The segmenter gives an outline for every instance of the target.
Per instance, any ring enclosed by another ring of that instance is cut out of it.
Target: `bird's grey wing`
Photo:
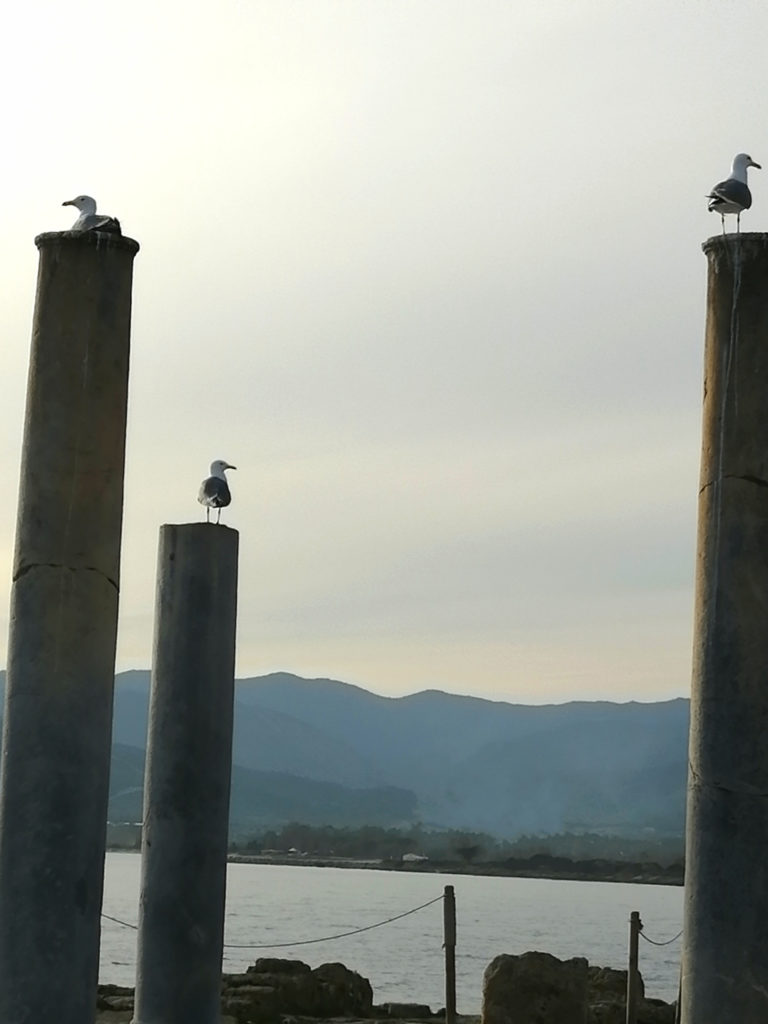
[[[229,504],[231,500],[229,489],[226,482],[217,477],[210,477],[205,480],[201,484],[198,496],[198,501],[202,504],[213,508],[224,507]]]
[[[712,200],[710,204],[710,209],[726,205],[732,205],[744,209],[749,209],[752,202],[751,194],[747,185],[731,177],[715,185],[708,197]]]
[[[229,505],[231,501],[231,496],[229,488],[226,482],[222,480],[218,481],[219,485],[216,501],[217,503],[217,507],[225,507]]]
[[[212,503],[210,489],[211,479],[206,479],[201,483],[198,494],[198,502],[209,507]]]
[[[91,214],[79,219],[79,229],[83,231],[98,231],[121,234],[121,228],[118,220],[111,217],[99,214]]]
[[[105,217],[103,224],[96,230],[117,234],[122,234],[120,222],[117,218],[109,217]]]

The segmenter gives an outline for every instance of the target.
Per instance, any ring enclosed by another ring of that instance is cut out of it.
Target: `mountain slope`
[[[304,679],[285,672],[236,682],[233,809],[242,820],[265,821],[299,817],[308,822],[335,824],[369,814],[371,823],[421,819],[426,825],[478,829],[509,837],[524,833],[587,829],[638,831],[648,827],[679,833],[683,828],[689,706],[686,700],[652,703],[575,702],[561,705],[525,706],[430,691],[399,698],[382,697],[336,680]],[[129,672],[116,677],[112,795],[111,817],[119,806],[136,814],[136,764],[129,770],[125,748],[143,748],[146,742],[149,672]]]
[[[386,826],[407,825],[415,821],[416,797],[411,792],[393,787],[382,787],[354,789],[331,783],[302,778],[287,773],[254,771],[233,764],[231,793],[230,820],[232,833],[240,834],[267,826],[297,821],[307,824],[324,824],[331,820],[337,825],[357,826],[372,824]],[[145,750],[122,744],[114,744],[112,754],[110,785],[109,817],[111,821],[140,821],[142,817],[143,786]]]
[[[588,705],[573,709],[573,720],[557,718],[511,743],[497,741],[470,755],[446,775],[444,790],[432,794],[432,813],[439,819],[510,834],[605,828],[617,830],[652,827],[665,831],[681,831],[684,814],[687,765],[687,708],[683,701],[657,705]]]

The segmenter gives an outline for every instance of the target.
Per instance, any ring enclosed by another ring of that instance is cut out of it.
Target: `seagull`
[[[216,460],[210,466],[210,475],[202,482],[198,495],[198,502],[206,507],[206,522],[210,522],[210,508],[217,508],[217,525],[220,520],[221,508],[229,505],[231,501],[231,496],[226,477],[226,470],[237,468],[223,460]]]
[[[64,202],[62,206],[75,206],[80,214],[70,230],[78,232],[98,231],[121,234],[121,229],[118,219],[109,216],[98,214],[96,201],[92,197],[85,195],[81,195],[71,200]]]
[[[708,211],[720,213],[723,231],[725,235],[725,222],[724,218],[726,214],[736,214],[737,222],[737,233],[740,233],[740,216],[742,211],[751,208],[752,198],[747,183],[747,170],[750,166],[761,170],[761,165],[757,163],[748,155],[744,153],[739,153],[734,157],[730,175],[727,179],[715,185],[708,197]]]

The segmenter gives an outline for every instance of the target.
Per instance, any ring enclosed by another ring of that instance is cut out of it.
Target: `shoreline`
[[[655,863],[646,863],[598,860],[590,861],[573,861],[541,855],[526,859],[514,859],[468,864],[464,862],[433,860],[408,863],[372,858],[356,858],[291,854],[255,854],[230,851],[227,856],[228,863],[388,871],[404,873],[437,874],[524,878],[651,885],[684,886],[684,866],[680,862],[664,867]],[[106,852],[140,854],[140,849],[109,845]]]
[[[405,863],[384,860],[332,857],[316,857],[298,854],[249,854],[233,852],[228,854],[228,863],[267,864],[298,867],[306,866],[336,868],[350,868],[428,874],[462,874],[495,877],[537,878],[544,880],[564,880],[682,886],[684,882],[683,864],[675,864],[665,868],[657,864],[640,864],[635,862],[579,861],[564,863],[562,858],[538,858],[469,864],[451,861],[428,861]]]

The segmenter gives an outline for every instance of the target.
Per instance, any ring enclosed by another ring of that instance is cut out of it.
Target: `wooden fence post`
[[[636,1024],[637,1018],[637,1007],[639,987],[638,956],[639,936],[642,926],[639,912],[633,911],[630,916],[628,973],[627,975],[626,1014],[626,1024]]]
[[[447,884],[444,889],[444,940],[445,962],[445,1024],[456,1024],[456,984],[455,961],[456,931],[456,913],[454,887]]]

